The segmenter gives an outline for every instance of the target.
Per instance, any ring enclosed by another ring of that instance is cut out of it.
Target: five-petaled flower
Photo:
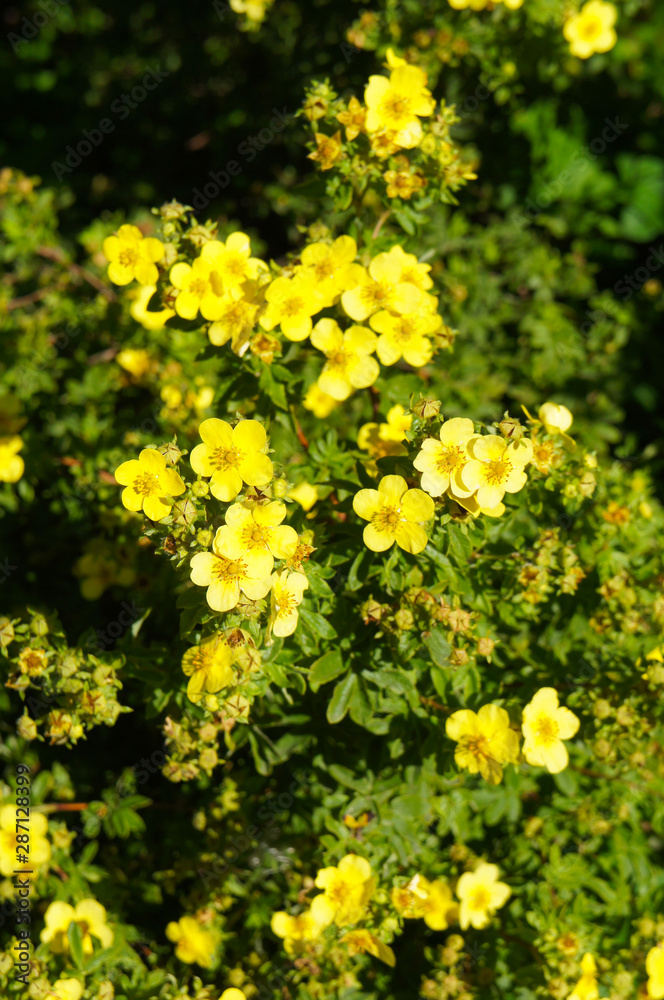
[[[357,929],[348,932],[340,938],[340,943],[345,944],[351,956],[365,953],[370,954],[391,967],[396,966],[396,958],[392,949],[374,934],[366,929]]]
[[[311,335],[311,343],[326,355],[327,360],[318,379],[318,385],[321,390],[337,401],[343,401],[356,389],[367,387],[375,382],[380,372],[379,364],[371,355],[376,346],[376,335],[365,327],[353,325],[343,333],[335,320],[326,318],[318,321]]]
[[[408,364],[416,368],[421,368],[431,360],[433,353],[433,346],[427,335],[434,333],[441,325],[441,318],[437,313],[429,312],[412,313],[407,315],[393,314],[386,310],[382,310],[370,317],[369,322],[373,330],[380,334],[376,346],[376,352],[382,364],[387,366],[394,364],[402,358]]]
[[[474,494],[479,507],[491,510],[500,504],[506,492],[515,493],[522,489],[527,480],[524,468],[532,459],[532,444],[529,439],[523,438],[508,442],[503,438],[496,435],[478,435],[469,439],[466,444],[469,460],[463,465],[450,484],[450,489],[453,496],[463,498]]]
[[[273,634],[279,637],[284,637],[292,634],[296,630],[298,619],[298,605],[302,602],[304,590],[308,588],[308,581],[305,575],[301,573],[282,570],[273,574],[271,585],[272,589],[271,598],[272,603],[271,618]]]
[[[182,668],[185,675],[189,677],[187,688],[187,697],[193,702],[200,701],[204,694],[213,694],[235,683],[235,673],[232,666],[234,658],[233,653],[223,634],[219,633],[201,640],[200,644],[187,650],[182,659]]]
[[[10,435],[12,436],[0,437],[0,482],[14,483],[21,479],[24,471],[24,460],[17,454],[23,447],[23,439],[18,435]]]
[[[70,947],[68,932],[71,923],[77,924],[81,934],[83,953],[90,957],[94,951],[93,937],[97,940],[103,948],[108,948],[112,944],[114,936],[106,921],[106,909],[94,899],[87,898],[78,902],[75,907],[63,901],[55,901],[50,904],[44,916],[45,926],[39,935],[42,942],[48,944],[54,953],[67,953]]]
[[[223,291],[227,292],[238,287],[247,281],[258,278],[261,273],[267,274],[269,270],[266,264],[260,259],[251,257],[250,237],[240,231],[230,234],[225,242],[211,240],[203,246],[200,256],[212,269],[217,278],[221,280]]]
[[[311,911],[315,919],[323,923],[334,921],[339,926],[358,923],[364,916],[375,888],[375,882],[369,862],[356,854],[348,854],[343,857],[337,866],[331,866],[319,870],[315,880],[316,887],[324,889],[324,893],[314,898],[311,905]]]
[[[200,310],[202,316],[208,320],[217,320],[223,314],[223,302],[224,286],[221,278],[214,268],[214,261],[201,257],[195,258],[191,265],[181,261],[173,265],[170,272],[170,280],[173,286],[178,292],[174,306],[177,313],[181,318],[191,320],[195,318]]]
[[[365,92],[365,101],[367,108],[366,127],[369,132],[385,131],[394,132],[394,142],[399,146],[405,148],[415,147],[420,142],[423,133],[420,118],[430,116],[435,108],[435,102],[427,86],[427,78],[425,72],[418,67],[406,64],[393,69],[389,78],[379,75],[370,76]]]
[[[198,475],[211,477],[210,491],[217,499],[227,502],[233,500],[240,492],[244,483],[250,486],[263,487],[269,483],[273,475],[273,465],[267,454],[267,437],[263,425],[255,420],[241,420],[234,429],[227,422],[217,418],[209,418],[201,423],[198,431],[203,442],[192,449],[190,460],[192,468]]]
[[[419,288],[402,278],[403,262],[401,258],[391,252],[381,252],[372,260],[367,270],[359,264],[350,263],[343,271],[346,288],[341,297],[342,306],[350,318],[357,322],[361,322],[380,310],[388,310],[401,314],[412,314],[422,309],[426,298]]]
[[[344,289],[344,278],[343,269],[355,260],[357,253],[357,245],[355,239],[343,234],[331,244],[316,242],[305,247],[300,255],[301,263],[296,269],[296,273],[315,280],[318,292],[323,298],[326,306],[332,306]]]
[[[48,822],[44,814],[31,809],[27,823],[27,829],[18,827],[17,820],[17,811],[14,805],[0,806],[0,874],[6,877],[11,877],[17,867],[17,854],[22,852],[23,845],[18,843],[17,834],[29,832],[29,859],[31,872],[27,877],[35,877],[37,867],[49,863],[51,855],[51,846],[46,837]]]
[[[218,552],[230,559],[242,559],[247,563],[250,574],[261,577],[269,576],[274,567],[274,558],[287,559],[294,553],[298,543],[297,532],[290,526],[282,524],[287,512],[286,506],[277,500],[266,504],[243,504],[237,503],[228,508],[225,516],[226,524],[218,529],[215,542]]]
[[[168,468],[165,457],[155,449],[147,448],[140,452],[138,460],[130,460],[121,464],[114,472],[116,481],[125,487],[122,493],[122,503],[128,510],[137,511],[142,510],[151,521],[160,521],[171,513],[172,497],[182,494],[186,487],[178,473],[174,469]]]
[[[169,940],[176,943],[175,953],[177,958],[186,963],[195,963],[204,968],[210,968],[213,963],[219,940],[217,933],[202,927],[198,920],[191,916],[182,916],[178,922],[172,921],[166,926],[166,935]]]
[[[539,409],[538,416],[548,433],[553,434],[565,434],[571,425],[573,420],[572,414],[568,408],[563,405],[550,402],[545,402]]]
[[[422,489],[427,491],[431,496],[438,497],[444,494],[450,487],[452,481],[469,460],[467,448],[468,441],[475,435],[473,423],[470,419],[457,417],[446,420],[441,426],[438,438],[425,438],[420,451],[413,462],[415,468],[422,473],[421,482]]]
[[[582,975],[569,995],[567,1000],[596,1000],[599,996],[599,992],[597,980],[597,967],[595,959],[591,953],[587,952],[583,956],[581,963],[581,967]]]
[[[284,948],[288,954],[293,954],[298,944],[315,940],[328,925],[331,921],[331,917],[327,920],[328,914],[322,920],[315,917],[310,908],[297,915],[293,916],[284,911],[278,911],[273,914],[271,921],[271,929],[275,935],[284,939]]]
[[[353,501],[353,508],[358,515],[369,522],[364,529],[363,536],[365,544],[373,551],[383,551],[391,547],[395,541],[403,550],[416,554],[425,548],[428,538],[423,525],[432,519],[434,512],[434,501],[420,489],[409,489],[407,483],[401,476],[391,475],[382,478],[377,489],[363,489],[356,494]]]
[[[616,42],[617,36],[614,27],[617,16],[617,10],[615,6],[602,0],[590,0],[578,12],[567,19],[564,25],[563,32],[565,38],[570,44],[571,54],[584,59],[588,58],[595,53],[603,53],[612,49]]]
[[[159,239],[152,237],[145,238],[138,227],[127,224],[121,226],[115,235],[111,235],[103,241],[102,250],[109,263],[108,276],[113,283],[121,286],[129,284],[134,278],[142,285],[156,285],[159,275],[156,263],[164,256],[164,246]]]
[[[646,971],[649,977],[647,985],[648,995],[653,1000],[662,1000],[664,997],[664,940],[653,947],[648,953],[646,957]]]
[[[512,892],[508,885],[499,881],[499,869],[497,865],[481,862],[475,871],[462,874],[458,882],[456,891],[460,902],[459,921],[461,928],[465,930],[470,926],[480,929],[486,926],[496,910],[506,903]]]
[[[211,552],[198,552],[191,559],[191,579],[196,585],[207,587],[206,599],[211,608],[219,613],[230,611],[239,604],[241,591],[251,601],[262,600],[270,590],[271,581],[269,576],[263,577],[255,575],[251,570],[246,556],[230,560],[220,552],[218,543],[220,527],[216,533]]]
[[[519,750],[519,738],[517,733],[511,729],[509,715],[504,709],[491,703],[481,707],[477,714],[471,710],[465,709],[453,713],[447,720],[446,729],[447,736],[456,742],[455,761],[460,768],[468,769],[471,774],[480,773],[485,780],[492,784],[499,784],[503,776],[502,764],[516,762]]]
[[[296,274],[292,278],[278,277],[268,286],[265,292],[267,308],[260,318],[260,325],[269,332],[278,324],[285,337],[293,341],[303,341],[310,334],[312,327],[312,317],[324,307],[325,300],[312,274]]]
[[[544,687],[539,690],[523,711],[522,731],[524,736],[523,753],[527,762],[532,765],[546,767],[550,773],[560,773],[568,764],[568,753],[563,741],[572,738],[578,731],[580,720],[569,709],[559,706],[557,693],[554,688]]]

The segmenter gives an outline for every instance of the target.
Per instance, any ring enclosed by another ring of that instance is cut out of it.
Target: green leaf
[[[462,526],[453,524],[448,524],[448,553],[458,565],[465,567],[469,561],[473,548],[472,542],[468,536],[467,531]]]
[[[329,682],[341,674],[346,668],[347,664],[345,664],[339,650],[333,650],[326,653],[315,661],[312,665],[309,677],[309,685],[313,691],[317,691],[322,685]]]
[[[337,683],[334,690],[326,712],[327,719],[330,724],[335,724],[341,721],[345,716],[349,708],[352,695],[356,684],[357,678],[354,673],[349,672],[346,677]]]
[[[71,953],[75,964],[78,968],[82,968],[84,964],[84,956],[81,929],[78,924],[73,919],[68,926],[67,936],[69,941]]]
[[[350,718],[357,724],[363,726],[371,719],[373,712],[371,701],[367,690],[366,683],[362,677],[357,677],[357,682],[353,690],[350,702]]]
[[[332,639],[337,638],[337,633],[330,623],[321,615],[301,606],[299,610],[299,616],[304,625],[308,628],[315,638]]]
[[[440,667],[448,666],[451,647],[442,630],[436,629],[430,633],[428,637],[424,639],[424,644],[428,650],[434,663]]]

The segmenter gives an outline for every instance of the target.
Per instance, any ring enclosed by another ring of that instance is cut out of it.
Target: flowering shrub
[[[0,480],[5,591],[0,627],[3,774],[0,783],[1,995],[46,1000],[195,1000],[537,997],[664,998],[663,747],[664,605],[655,431],[634,423],[634,399],[651,406],[647,380],[634,390],[635,356],[661,303],[661,285],[626,298],[596,275],[651,230],[635,195],[621,216],[593,215],[593,195],[581,193],[555,213],[518,214],[510,175],[499,182],[446,88],[461,60],[482,60],[501,77],[491,94],[534,148],[533,179],[550,154],[542,100],[524,108],[519,74],[556,94],[601,71],[611,81],[649,45],[638,25],[650,8],[637,1],[621,10],[599,0],[554,15],[540,0],[424,6],[419,0],[376,12],[347,11],[328,78],[301,80],[295,139],[299,165],[276,179],[263,205],[288,221],[265,242],[253,207],[224,214],[177,191],[149,211],[147,192],[129,214],[107,212],[71,240],[68,195],[12,167],[0,172],[2,370]],[[231,0],[222,10],[230,54],[279,36],[286,52],[293,18],[315,16],[294,4]],[[555,86],[544,57],[517,49],[525,31],[536,49],[544,37],[564,68]],[[624,91],[637,98],[648,71],[625,76]]]

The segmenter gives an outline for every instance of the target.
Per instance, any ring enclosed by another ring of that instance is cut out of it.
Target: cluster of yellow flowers
[[[312,900],[309,908],[294,917],[282,910],[273,915],[271,925],[273,932],[283,939],[286,951],[292,955],[304,944],[317,940],[326,928],[333,924],[341,928],[360,923],[368,916],[369,905],[376,892],[377,884],[369,862],[358,855],[348,853],[337,865],[318,870],[314,885],[324,891]],[[494,912],[506,903],[510,895],[510,888],[498,880],[499,870],[496,865],[480,863],[476,870],[462,875],[456,886],[457,904],[449,885],[441,879],[430,881],[419,873],[403,885],[393,888],[390,895],[394,908],[403,919],[422,918],[432,929],[443,930],[458,920],[462,928],[486,926]],[[371,931],[365,928],[356,928],[345,933],[339,941],[347,946],[350,954],[369,953],[392,967],[397,962],[393,950]]]
[[[446,729],[447,736],[456,742],[455,761],[460,768],[468,770],[471,774],[480,773],[484,779],[493,784],[501,783],[503,776],[503,765],[518,762],[520,758],[519,733],[511,727],[510,719],[506,710],[494,704],[486,704],[476,712],[466,709],[453,713],[447,720]],[[521,730],[524,738],[522,753],[528,764],[545,767],[550,773],[558,773],[566,767],[569,761],[567,749],[563,741],[570,739],[577,733],[580,723],[578,717],[568,709],[559,705],[557,692],[552,687],[540,688],[523,711]]]
[[[488,7],[493,7],[503,3],[505,7],[514,10],[520,8],[523,4],[523,0],[448,0],[450,6],[457,10],[469,9],[476,10],[482,10]]]

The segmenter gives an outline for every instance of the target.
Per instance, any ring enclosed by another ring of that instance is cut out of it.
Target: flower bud
[[[17,732],[20,737],[28,741],[35,739],[37,735],[37,724],[31,717],[24,713],[19,719],[17,723]]]
[[[197,532],[196,537],[197,544],[204,548],[209,548],[212,544],[214,536],[213,532],[208,529],[202,529]]]
[[[413,412],[422,419],[430,420],[439,415],[440,410],[442,403],[438,400],[431,397],[420,397],[412,406]]]
[[[522,437],[525,431],[518,418],[511,418],[506,410],[501,421],[496,425],[499,431],[505,438],[517,440]]]

